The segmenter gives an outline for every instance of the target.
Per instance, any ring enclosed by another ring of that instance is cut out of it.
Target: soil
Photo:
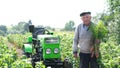
[[[6,43],[8,44],[8,47],[9,49],[16,48],[16,50],[18,57],[21,58],[23,54],[23,50],[18,48],[19,47],[16,47],[16,45],[10,42]]]

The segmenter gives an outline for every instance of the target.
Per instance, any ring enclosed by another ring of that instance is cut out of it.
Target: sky
[[[86,11],[90,11],[92,14],[92,16],[96,16],[95,15],[104,11],[106,6],[105,1],[106,0],[0,0],[0,25],[12,26],[11,25],[11,24],[15,25],[19,23],[20,22],[28,22],[28,20],[32,20],[32,23],[35,25],[39,25],[50,26],[56,28],[63,28],[65,24],[66,23],[70,21],[70,20],[74,21],[76,25],[77,25],[82,22],[79,15],[81,14],[79,13]]]

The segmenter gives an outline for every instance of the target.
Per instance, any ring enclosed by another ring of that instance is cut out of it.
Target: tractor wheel
[[[62,67],[54,66],[56,67],[45,67],[48,68],[64,68]]]
[[[73,68],[72,64],[67,60],[64,60],[64,64],[63,68]]]
[[[26,58],[29,58],[31,57],[31,53],[26,53],[24,54],[28,57]]]
[[[32,67],[35,68],[35,64],[36,65],[34,61],[32,60],[31,59]]]

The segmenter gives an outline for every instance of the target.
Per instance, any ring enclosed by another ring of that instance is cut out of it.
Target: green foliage
[[[0,30],[0,36],[4,36],[5,35],[4,31]]]
[[[106,28],[101,20],[96,24],[98,25],[92,24],[91,23],[90,29],[93,33],[93,35],[95,38],[96,39],[103,39],[106,35],[108,32],[107,28]]]
[[[109,36],[113,36],[112,40],[113,38],[115,43],[116,41],[118,45],[119,43],[120,45],[120,7],[119,9],[120,5],[120,0],[106,0],[108,8],[107,7],[107,11],[103,12],[104,13],[99,14],[96,16],[94,18],[95,21],[93,22],[95,22],[100,19],[101,20],[104,22],[107,27],[109,31],[109,32],[108,36],[111,37]]]
[[[29,33],[28,33],[24,35],[20,34],[11,34],[7,36],[9,42],[13,43],[15,45],[19,48],[22,48],[23,44],[28,42],[28,37],[32,35]]]
[[[100,51],[102,56],[100,60],[101,60],[104,65],[104,68],[119,68],[120,66],[120,52],[119,54],[120,50],[120,45],[115,45],[117,44],[113,41],[110,40],[105,43],[103,42],[99,45],[101,46]]]
[[[6,45],[7,41],[8,40],[2,37],[0,37],[0,41],[1,39],[0,44],[0,67],[5,68],[6,67],[11,68],[11,64],[15,61],[16,61],[17,57],[17,54],[15,49],[14,48],[10,50],[8,48]]]
[[[9,68],[7,67],[12,68],[32,68],[31,66],[30,59],[28,59],[23,56],[22,58],[18,58],[17,55],[16,50],[14,49],[10,49],[12,50],[8,49],[8,47],[4,44],[7,42],[7,38],[1,37],[0,38],[1,42],[0,40],[0,67],[5,68],[5,67]],[[102,63],[101,65],[100,63],[100,68],[119,68],[120,66],[120,45],[117,45],[117,43],[113,41],[112,36],[108,38],[110,38],[110,40],[106,40],[108,41],[106,43],[102,42],[100,45],[101,59],[100,59]],[[73,32],[56,32],[53,34],[58,35],[59,35],[59,36],[61,40],[61,57],[62,61],[67,58],[68,60],[69,58],[69,61],[73,64],[74,68],[78,68],[79,62],[79,58],[77,59],[74,58],[72,52],[72,46],[73,36],[74,36]],[[12,38],[15,39],[14,36],[18,38],[21,38],[25,41],[26,40],[22,38],[24,37],[26,36],[27,37],[31,35],[29,34],[25,34],[27,35],[20,35],[16,36],[16,35],[13,36],[11,35]],[[45,66],[41,63],[43,62],[38,62],[36,66],[38,68],[45,68]],[[19,41],[19,43],[22,43],[23,41]],[[16,40],[18,40],[17,38]]]
[[[105,36],[106,36],[108,32],[107,28],[106,28],[101,20],[99,20],[97,24],[91,24],[90,29],[92,32],[95,39],[103,40],[101,39],[105,38]],[[94,47],[95,53],[98,53],[99,51],[100,45],[99,44],[95,44]]]
[[[7,32],[7,27],[4,25],[0,25],[0,34],[1,36],[5,36],[5,35]]]
[[[29,28],[29,23],[25,22],[19,22],[18,24],[13,26],[10,28],[9,29],[8,33],[11,34],[23,34],[27,32],[28,32]]]
[[[29,61],[27,60],[29,59],[24,59],[20,60],[22,59],[18,59],[13,63],[12,64],[11,68],[32,68],[31,62]]]
[[[110,14],[108,15],[112,17],[112,19],[110,21],[109,23],[108,21],[109,25],[108,27],[111,29],[108,31],[112,32],[110,33],[116,36],[116,41],[119,45],[120,43],[120,7],[119,9],[120,5],[120,0],[107,0],[107,2],[109,6],[109,8],[108,9]]]
[[[4,25],[0,25],[0,30],[4,31],[6,34],[7,30],[7,27]]]
[[[34,67],[39,68],[45,68],[45,66],[41,60],[40,62],[36,63],[36,66]]]
[[[1,39],[0,44],[0,68],[32,68],[32,67],[31,63],[29,59],[24,58],[24,55],[22,58],[18,58],[17,53],[15,48],[13,48],[9,49],[7,44],[8,42],[7,43],[7,38],[3,37],[0,36],[0,41]]]

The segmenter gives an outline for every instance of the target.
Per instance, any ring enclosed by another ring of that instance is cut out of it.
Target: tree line
[[[0,25],[0,35],[2,36],[6,36],[8,34],[24,34],[28,32],[29,32],[29,25],[31,25],[32,23],[30,19],[28,22],[20,22],[16,25],[12,25],[9,27],[4,25]],[[61,31],[74,31],[74,25],[75,25],[74,21],[70,21],[66,23],[64,28],[62,29],[59,30]],[[43,27],[50,30],[55,31],[56,29],[52,27],[49,26],[37,25],[37,27]],[[34,25],[35,24],[33,24],[33,25]]]

